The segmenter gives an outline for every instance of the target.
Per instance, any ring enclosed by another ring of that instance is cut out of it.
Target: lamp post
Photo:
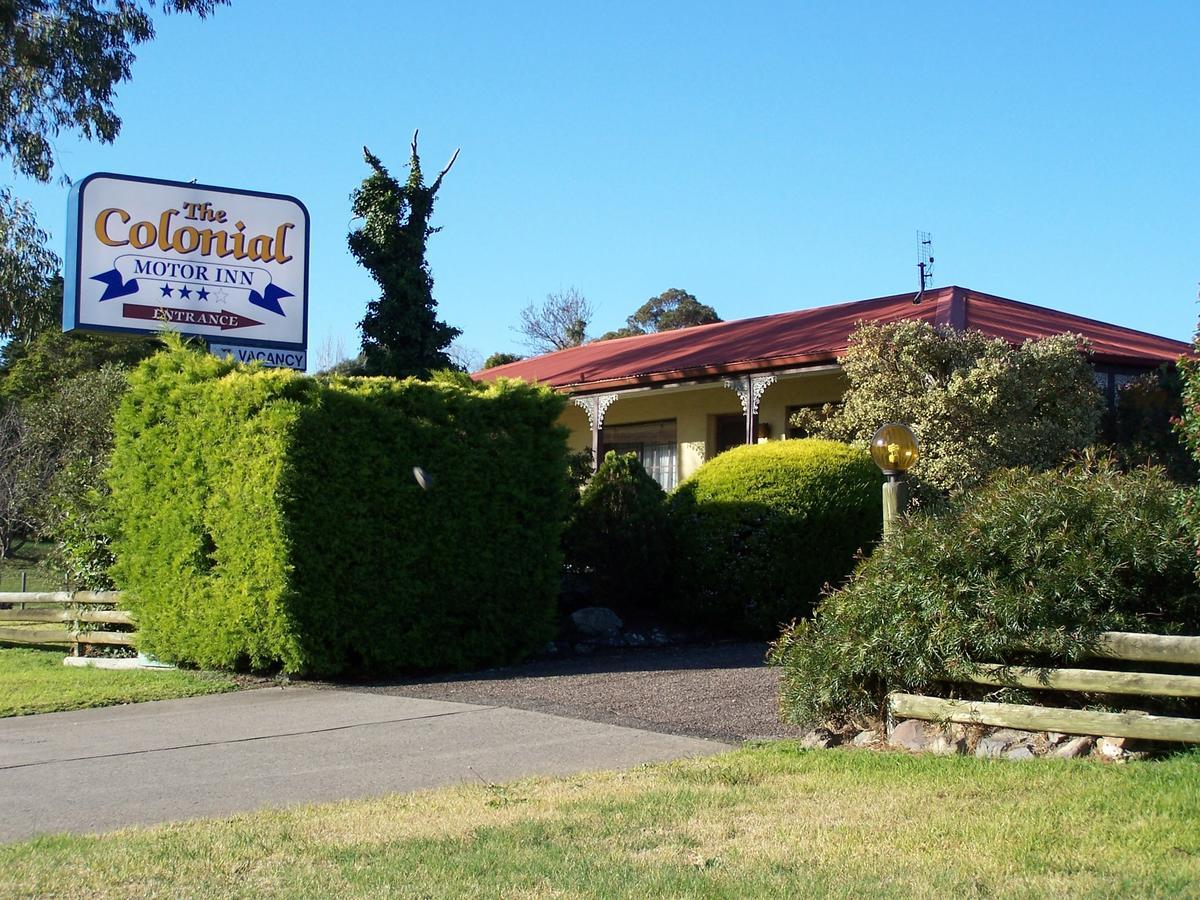
[[[893,531],[907,504],[908,494],[903,475],[919,459],[919,446],[913,433],[908,426],[898,423],[889,423],[880,427],[871,439],[870,450],[873,460],[886,477],[883,487],[883,531],[885,540]]]

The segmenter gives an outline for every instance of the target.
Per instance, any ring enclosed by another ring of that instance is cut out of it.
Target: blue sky
[[[100,170],[294,194],[312,213],[310,359],[316,363],[325,346],[358,352],[357,326],[375,287],[346,251],[350,191],[365,177],[364,144],[402,175],[412,129],[420,127],[423,165],[431,177],[458,146],[463,149],[439,196],[429,254],[441,318],[463,330],[462,346],[479,354],[522,348],[513,327],[523,306],[573,285],[596,306],[595,333],[615,327],[645,299],[673,286],[690,290],[728,320],[914,289],[917,229],[933,233],[937,285],[953,283],[1182,339],[1194,332],[1200,264],[1200,67],[1196,66],[1200,4],[658,4],[317,2],[270,3],[235,0],[212,18],[160,17],[157,40],[145,46],[116,103],[125,125],[115,145],[100,146],[64,134],[56,142],[61,174],[77,179]],[[17,181],[61,248],[68,188]]]

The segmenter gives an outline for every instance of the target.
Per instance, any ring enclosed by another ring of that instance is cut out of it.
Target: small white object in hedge
[[[415,480],[422,489],[428,491],[433,487],[434,481],[434,477],[421,466],[413,466],[413,473]]]

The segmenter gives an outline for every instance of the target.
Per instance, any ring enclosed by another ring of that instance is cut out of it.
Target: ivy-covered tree
[[[434,370],[454,367],[447,349],[462,332],[438,319],[432,291],[433,281],[425,256],[428,237],[440,230],[429,225],[436,193],[458,155],[457,150],[430,186],[424,184],[414,131],[407,180],[402,183],[392,176],[376,156],[364,147],[364,158],[373,171],[352,195],[353,212],[363,223],[348,235],[349,250],[379,284],[382,294],[368,304],[367,312],[360,325],[365,366],[369,374],[399,377],[426,377]]]
[[[626,325],[622,328],[602,335],[601,340],[655,333],[699,325],[717,323],[722,321],[714,308],[699,302],[695,296],[681,289],[671,288],[648,300],[636,311],[626,319]]]

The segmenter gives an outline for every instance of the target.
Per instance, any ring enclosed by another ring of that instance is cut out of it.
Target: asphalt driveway
[[[57,831],[94,832],[132,825],[229,814],[257,809],[380,795],[471,781],[491,783],[535,774],[558,775],[720,752],[726,743],[492,705],[416,698],[389,693],[307,687],[272,687],[238,693],[0,720],[0,843]]]

